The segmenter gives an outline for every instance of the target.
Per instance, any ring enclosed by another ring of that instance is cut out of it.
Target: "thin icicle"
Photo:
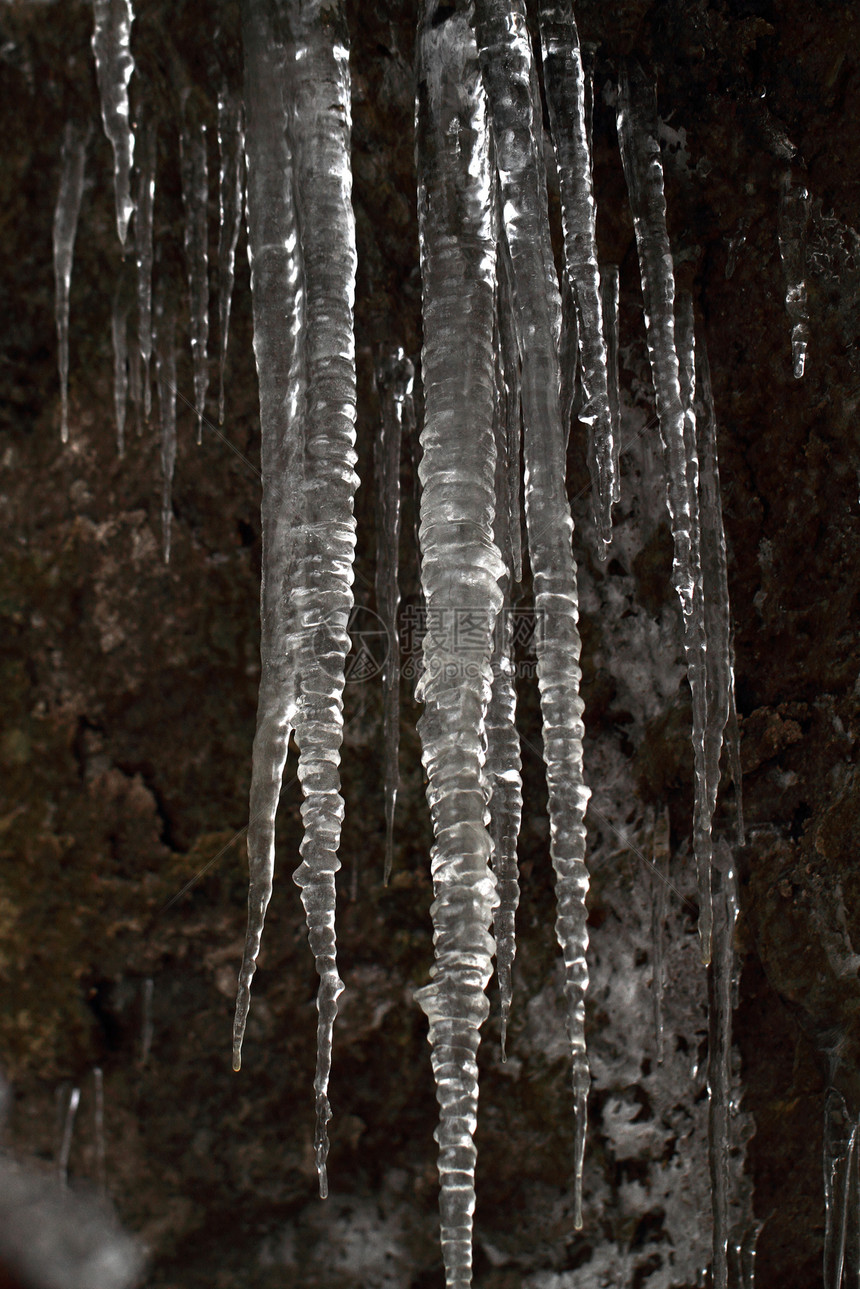
[[[810,208],[809,190],[803,185],[795,187],[789,170],[783,180],[778,211],[778,240],[786,286],[786,310],[792,322],[791,342],[794,377],[798,379],[803,378],[810,335],[806,280],[806,239]]]
[[[562,280],[562,324],[559,351],[560,373],[560,397],[561,421],[564,438],[565,453],[567,453],[570,437],[573,408],[576,394],[580,341],[576,297],[569,274],[565,269]]]
[[[496,453],[494,537],[506,564],[501,584],[504,599],[494,635],[492,694],[486,716],[487,753],[486,774],[491,794],[489,808],[489,830],[493,845],[492,867],[498,882],[499,903],[493,922],[500,1001],[501,1060],[506,1061],[506,1039],[512,999],[512,967],[516,952],[515,921],[520,896],[517,847],[522,815],[522,789],[520,743],[516,725],[516,697],[514,657],[514,619],[511,601],[512,557],[510,526],[512,511],[509,495],[511,475],[508,460],[508,395],[497,326],[495,353],[496,379],[495,430]]]
[[[229,326],[235,271],[235,255],[241,223],[244,200],[243,186],[244,166],[244,136],[241,98],[224,87],[218,97],[219,193],[218,278],[219,304],[219,424],[223,425],[225,417],[225,402],[224,379],[229,336]]]
[[[582,1177],[590,1077],[585,1044],[585,993],[588,985],[586,896],[589,882],[585,859],[585,811],[590,792],[584,783],[582,753],[583,733],[577,579],[571,544],[573,527],[565,487],[564,443],[560,417],[558,349],[560,298],[551,251],[541,133],[541,108],[523,0],[477,0],[476,26],[482,69],[493,120],[504,215],[504,231],[511,255],[516,323],[522,367],[526,520],[535,595],[538,665],[550,822],[551,853],[556,876],[558,915],[555,929],[563,952],[576,1119],[574,1153],[574,1221],[578,1230],[582,1224]]]
[[[398,580],[401,500],[400,491],[400,455],[403,430],[410,434],[414,423],[412,393],[415,369],[401,347],[379,359],[374,377],[380,401],[380,423],[375,452],[377,529],[376,604],[387,636],[387,653],[382,675],[384,738],[384,784],[386,831],[384,881],[388,883],[393,860],[394,818],[399,782],[400,666],[400,645],[397,616],[400,599]]]
[[[281,530],[270,537],[267,568],[276,596],[290,595],[273,613],[281,632],[269,641],[264,587],[264,644],[280,654],[280,662],[262,677],[252,792],[252,826],[258,798],[269,817],[261,831],[273,843],[274,813],[286,749],[285,732],[293,725],[299,747],[299,778],[304,793],[302,859],[293,877],[300,889],[319,978],[315,1148],[321,1195],[327,1195],[328,1095],[333,1026],[342,984],[337,972],[334,920],[338,849],[343,812],[339,773],[343,698],[355,537],[355,364],[353,310],[356,257],[350,162],[350,81],[343,8],[292,0],[246,0],[243,12],[248,120],[249,210],[255,332],[264,437],[264,526],[271,520]],[[243,1027],[271,878],[271,854],[260,851],[249,827],[249,855],[252,881],[248,930],[234,1029],[234,1066],[239,1066]],[[292,457],[296,443],[284,444],[282,432],[292,430],[300,418],[305,451],[302,478],[267,475],[274,457]],[[299,550],[289,529],[301,518]],[[282,398],[275,408],[269,401],[278,388]],[[300,561],[293,579],[294,556]]]
[[[112,145],[114,156],[114,178],[117,224],[120,241],[125,247],[128,226],[134,207],[131,197],[131,175],[134,147],[134,136],[130,126],[128,86],[135,66],[131,53],[131,28],[134,17],[131,0],[93,0],[95,25],[92,40],[105,134]]]
[[[720,779],[720,757],[727,728],[734,709],[734,673],[725,535],[723,521],[717,448],[716,421],[707,348],[703,338],[698,338],[695,351],[697,416],[696,423],[700,471],[699,499],[700,503],[701,555],[707,652],[707,718],[705,732],[705,754],[709,812],[713,818]],[[738,844],[743,845],[739,756],[733,748],[737,727],[736,716],[733,730],[729,730],[729,757],[738,806]]]
[[[205,124],[182,128],[180,140],[182,192],[185,215],[184,241],[189,285],[189,308],[195,408],[198,423],[197,442],[202,443],[202,427],[208,381],[209,286],[208,275],[208,172],[206,130]]]
[[[155,334],[154,341],[160,420],[162,495],[161,515],[162,521],[163,554],[165,563],[169,563],[171,544],[172,510],[172,488],[176,457],[176,344],[175,340],[176,312],[172,302],[165,293],[158,296],[155,308]]]
[[[144,418],[148,421],[151,413],[151,390],[150,367],[152,348],[152,286],[153,264],[153,226],[157,157],[157,133],[154,120],[147,119],[142,130],[140,152],[140,167],[135,224],[135,244],[137,275],[138,329],[139,350],[143,363]]]
[[[522,565],[522,426],[521,369],[518,340],[514,323],[513,288],[513,272],[507,243],[502,239],[497,246],[498,300],[497,315],[499,356],[501,361],[505,392],[506,422],[507,515],[506,528],[510,549],[510,565],[513,582],[521,583],[523,574]],[[503,227],[501,207],[497,201],[499,229]]]
[[[666,224],[666,208],[660,151],[657,135],[656,92],[638,66],[624,67],[620,81],[617,108],[618,133],[636,235],[645,310],[646,332],[667,480],[667,498],[674,544],[673,579],[682,607],[685,653],[693,706],[694,798],[693,838],[699,890],[699,928],[703,963],[710,960],[711,921],[710,890],[711,840],[707,801],[703,731],[706,717],[706,684],[703,643],[704,632],[700,585],[696,567],[698,542],[690,483],[696,468],[688,460],[691,447],[689,422],[682,402],[675,339],[673,263]]]
[[[652,913],[651,922],[652,944],[652,982],[657,1062],[661,1065],[664,1058],[664,1021],[663,1010],[664,988],[664,951],[666,896],[669,877],[670,843],[670,818],[668,806],[656,816],[654,822],[652,854]]]
[[[491,687],[492,634],[502,597],[498,582],[504,568],[493,538],[495,452],[493,327],[495,272],[494,203],[487,110],[470,20],[471,6],[424,4],[418,32],[416,146],[424,331],[423,367],[425,411],[422,435],[421,578],[428,610],[419,696],[425,705],[419,728],[434,835],[431,858],[435,960],[431,982],[415,994],[427,1016],[440,1119],[435,1135],[439,1148],[441,1239],[447,1289],[466,1289],[471,1283],[478,1085],[477,1056],[481,1026],[489,1011],[486,989],[492,970],[493,939],[489,930],[497,900],[496,879],[490,867],[491,841],[484,822],[488,799],[485,722]]]
[[[858,1121],[850,1112],[843,1095],[832,1085],[827,1088],[825,1103],[824,1151],[825,1229],[824,1254],[824,1289],[841,1289],[842,1284],[856,1285],[860,1276],[860,1145],[858,1141]]]
[[[93,1120],[95,1144],[96,1168],[96,1183],[99,1190],[103,1195],[106,1191],[106,1164],[105,1129],[104,1081],[102,1068],[94,1066],[93,1073],[94,1097]]]
[[[730,1188],[729,1159],[731,1147],[732,1057],[732,993],[734,970],[734,930],[738,912],[737,885],[731,848],[722,840],[715,846],[714,885],[714,949],[709,978],[709,1032],[708,1055],[709,1122],[709,1161],[713,1218],[713,1252],[712,1275],[714,1289],[728,1289],[728,1246],[730,1226]]]
[[[68,412],[69,334],[70,289],[75,239],[83,191],[86,153],[91,128],[69,121],[65,127],[61,158],[61,175],[54,215],[53,232],[53,246],[55,285],[55,310],[58,341],[58,363],[61,392],[61,438],[65,444],[69,437]]]
[[[57,1162],[58,1175],[61,1187],[66,1188],[68,1180],[68,1166],[70,1157],[75,1121],[80,1102],[80,1088],[74,1086],[70,1092],[64,1118],[62,1135]]]
[[[592,500],[598,539],[598,555],[604,559],[611,536],[611,509],[616,489],[614,477],[613,425],[608,392],[607,351],[604,336],[595,229],[596,208],[594,199],[586,98],[586,80],[571,0],[540,0],[539,9],[546,98],[559,175],[566,268],[575,293],[579,319],[579,344],[583,397],[578,416],[588,430],[588,460],[592,483]]]
[[[600,265],[601,303],[607,354],[607,387],[612,428],[613,456],[613,502],[620,502],[620,461],[621,439],[620,405],[619,354],[619,309],[620,273],[617,265],[607,264]]]
[[[117,438],[117,450],[120,457],[124,456],[125,432],[128,391],[128,340],[127,336],[128,324],[129,302],[122,276],[114,296],[111,325],[114,362],[114,397]]]

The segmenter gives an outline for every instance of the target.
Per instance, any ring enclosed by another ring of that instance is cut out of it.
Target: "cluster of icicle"
[[[590,134],[590,92],[570,0],[539,0],[540,68],[534,57],[524,0],[423,0],[417,43],[416,149],[424,330],[420,542],[427,624],[418,694],[425,707],[419,724],[432,825],[434,966],[417,999],[427,1015],[438,1099],[443,1257],[449,1289],[470,1285],[480,1035],[495,956],[504,1043],[511,1002],[522,794],[510,604],[523,567],[523,517],[533,589],[543,740],[574,1092],[574,1215],[580,1228],[589,1071],[585,1038],[588,875],[577,578],[564,467],[573,406],[587,441],[597,554],[605,557],[619,488],[618,269],[597,262]],[[321,1194],[325,1194],[332,1036],[339,992],[334,919],[342,804],[339,769],[354,546],[356,376],[353,319],[356,254],[351,196],[349,44],[342,0],[243,0],[244,106],[224,90],[218,100],[221,420],[234,259],[243,203],[243,141],[247,163],[247,221],[262,437],[262,666],[248,828],[249,920],[235,1015],[233,1061],[237,1071],[274,868],[275,821],[291,734],[298,744],[305,830],[297,872],[319,977],[316,1152]],[[713,866],[712,830],[725,728],[734,720],[731,637],[713,405],[704,347],[695,342],[692,298],[675,299],[653,86],[635,66],[623,69],[618,96],[618,131],[635,226],[674,546],[673,579],[681,602],[687,670],[693,698],[694,828],[703,959],[710,962],[714,930],[711,1094],[715,1286],[727,1284],[732,928],[737,907],[729,856]],[[94,47],[106,132],[114,148],[118,229],[124,246],[134,219],[133,293],[120,286],[114,308],[117,428],[122,451],[127,395],[149,417],[152,356],[161,412],[165,556],[170,551],[171,481],[176,450],[176,298],[164,284],[153,289],[153,215],[158,152],[154,122],[142,119],[136,150],[129,117],[130,0],[96,0]],[[381,356],[375,377],[382,412],[376,459],[379,502],[377,605],[392,645],[384,674],[386,877],[392,863],[397,783],[400,671],[397,644],[400,438],[413,432],[412,365],[400,349]],[[208,386],[208,156],[205,124],[186,118],[180,135],[195,413],[202,427]],[[87,130],[68,127],[54,231],[63,436],[68,434],[68,311],[73,243],[83,190]],[[558,169],[564,242],[561,283],[552,253],[542,119],[541,74]],[[794,208],[783,205],[781,236],[789,278],[798,277]],[[137,343],[126,343],[132,298],[137,310]],[[136,202],[131,199],[134,153],[138,152]],[[804,340],[798,302],[795,344]]]

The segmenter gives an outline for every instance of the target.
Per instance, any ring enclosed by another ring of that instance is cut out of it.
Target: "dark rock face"
[[[397,857],[390,887],[381,886],[384,834],[379,680],[349,684],[342,772],[347,803],[338,929],[345,992],[335,1037],[330,1201],[315,1199],[312,1081],[316,982],[291,872],[298,861],[300,791],[294,782],[282,795],[278,873],[239,1077],[229,1071],[230,1018],[245,918],[244,836],[258,673],[260,552],[257,413],[246,258],[240,242],[223,434],[210,427],[198,449],[191,405],[180,402],[171,565],[161,563],[157,427],[129,424],[123,460],[114,451],[110,305],[120,265],[107,141],[99,129],[89,4],[17,4],[0,14],[3,367],[0,401],[3,518],[0,942],[2,1068],[13,1089],[8,1145],[49,1168],[57,1153],[57,1117],[74,1085],[82,1090],[69,1167],[73,1181],[98,1177],[93,1067],[104,1070],[107,1186],[126,1226],[149,1247],[148,1285],[427,1289],[442,1282],[436,1231],[435,1106],[423,1018],[411,999],[431,964],[429,838],[410,681],[404,677]],[[611,91],[619,58],[634,56],[657,73],[669,218],[679,280],[692,289],[709,350],[716,405],[735,640],[748,844],[736,856],[741,881],[736,1036],[744,1103],[736,1118],[739,1160],[759,1223],[758,1284],[801,1289],[820,1276],[824,1219],[820,1161],[825,1088],[831,1083],[860,1115],[860,877],[854,857],[858,832],[857,438],[860,254],[857,14],[852,4],[595,3],[578,7],[582,40],[595,43],[595,177],[601,257],[621,264],[625,454],[616,541],[606,567],[589,555],[585,447],[574,425],[569,466],[581,567],[592,887],[589,1031],[594,1076],[583,1233],[573,1232],[569,1191],[572,1131],[535,688],[524,673],[519,687],[524,751],[523,894],[508,1063],[499,1060],[497,998],[483,1042],[475,1283],[483,1289],[616,1284],[692,1287],[708,1261],[706,972],[698,965],[689,839],[691,807],[689,722],[632,230],[615,136]],[[373,356],[392,342],[419,359],[421,326],[412,144],[413,5],[353,6],[354,173],[359,262],[356,322],[359,377],[356,602],[373,607]],[[241,86],[238,5],[141,1],[133,32],[133,104],[159,121],[155,277],[185,290],[177,128],[182,100],[212,126],[221,81]],[[71,319],[70,444],[60,446],[50,237],[63,128],[68,117],[96,121],[75,256]],[[780,187],[788,166],[812,194],[808,252],[811,340],[805,379],[794,381],[776,228]],[[657,1065],[653,1025],[652,856],[667,846],[663,1065]],[[412,459],[404,446],[403,601],[417,606]],[[194,399],[187,342],[179,360],[179,394]],[[732,787],[718,811],[718,830],[733,836]]]

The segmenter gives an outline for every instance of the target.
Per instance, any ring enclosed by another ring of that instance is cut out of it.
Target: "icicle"
[[[731,1146],[732,1054],[732,990],[734,970],[734,930],[738,912],[737,888],[731,848],[721,840],[715,847],[714,883],[714,949],[709,978],[709,1031],[708,1054],[709,1126],[709,1161],[713,1218],[713,1253],[712,1276],[714,1289],[728,1289],[729,1189],[729,1158]]]
[[[559,175],[566,268],[575,293],[580,322],[579,341],[583,398],[578,418],[588,429],[588,456],[599,556],[604,559],[611,536],[611,507],[615,492],[613,435],[595,234],[595,203],[593,194],[591,156],[587,125],[585,77],[576,25],[570,0],[539,0],[540,28],[546,98]]]
[[[613,455],[613,502],[620,502],[620,461],[621,439],[619,361],[619,298],[620,274],[618,266],[613,264],[602,264],[600,268],[601,302],[607,353],[607,386],[612,429]]]
[[[206,130],[205,123],[192,127],[183,127],[180,137],[181,171],[183,202],[185,209],[184,241],[189,285],[189,307],[195,407],[198,422],[197,443],[202,443],[202,427],[208,381],[208,359],[207,352],[209,325],[208,240],[208,176]]]
[[[582,1182],[589,1073],[585,1040],[585,994],[587,987],[587,889],[585,810],[590,793],[584,782],[582,758],[583,731],[576,567],[571,550],[572,522],[565,489],[564,443],[560,420],[558,350],[560,299],[551,252],[540,125],[541,109],[523,0],[479,0],[476,9],[478,44],[493,119],[507,240],[513,269],[515,312],[522,369],[526,518],[538,626],[537,653],[549,806],[552,861],[555,869],[558,912],[556,931],[564,955],[576,1120],[574,1155],[574,1221],[578,1230],[582,1224]]]
[[[103,1070],[99,1067],[94,1067],[93,1072],[94,1096],[94,1128],[96,1167],[96,1181],[99,1191],[104,1194],[106,1190],[106,1159],[105,1142],[104,1087]]]
[[[403,428],[411,434],[414,421],[412,398],[414,368],[400,347],[377,362],[375,376],[381,415],[375,454],[377,528],[376,605],[387,636],[387,654],[382,676],[385,760],[384,779],[386,834],[384,881],[388,884],[393,858],[394,816],[399,783],[400,647],[397,617],[400,599],[398,579],[400,527],[400,453]]]
[[[786,284],[786,310],[792,322],[791,344],[794,377],[800,379],[804,375],[807,349],[810,336],[806,281],[806,237],[810,206],[809,192],[805,186],[793,187],[790,170],[783,179],[778,216],[778,235],[779,247]]]
[[[61,1142],[57,1162],[58,1174],[61,1187],[66,1188],[68,1179],[68,1167],[71,1150],[75,1121],[80,1102],[80,1088],[73,1087],[70,1093],[65,1115]]]
[[[831,1085],[827,1090],[825,1105],[824,1151],[825,1229],[824,1256],[824,1289],[841,1289],[844,1279],[847,1284],[856,1285],[860,1274],[860,1148],[858,1144],[858,1121],[850,1114],[846,1101],[840,1092]]]
[[[150,367],[152,348],[152,285],[153,263],[153,228],[157,154],[157,133],[154,121],[150,119],[145,122],[142,132],[140,155],[140,168],[135,225],[135,243],[137,275],[138,321],[139,350],[143,365],[144,418],[148,421],[151,411],[151,390]]]
[[[696,424],[700,470],[700,495],[701,557],[707,649],[707,718],[705,730],[705,755],[709,813],[713,818],[720,779],[720,756],[727,727],[734,712],[734,674],[725,536],[723,522],[717,449],[716,421],[706,344],[699,338],[695,352],[697,417]],[[740,765],[737,744],[737,716],[728,732],[730,766],[735,786],[738,815],[738,844],[743,845]]]
[[[151,1051],[153,1035],[152,1009],[154,990],[154,979],[147,977],[143,984],[141,1039],[141,1066],[145,1066],[148,1060]]]
[[[560,374],[560,398],[561,422],[566,456],[569,444],[573,409],[576,393],[580,341],[575,292],[571,284],[569,273],[565,269],[562,280],[562,322],[559,352]]]
[[[652,916],[651,921],[652,943],[652,981],[657,1062],[661,1065],[664,1058],[664,1024],[663,1009],[664,987],[664,942],[666,893],[668,885],[670,852],[670,818],[668,806],[654,820],[652,855]]]
[[[53,232],[53,246],[55,285],[55,309],[58,340],[58,362],[61,392],[61,438],[65,444],[69,437],[68,414],[69,330],[70,290],[74,245],[83,191],[86,150],[90,134],[90,127],[83,127],[70,120],[65,128],[62,150],[61,175],[54,215]]]
[[[507,243],[501,240],[497,246],[498,300],[497,314],[499,354],[504,382],[506,415],[507,513],[506,528],[510,549],[510,567],[513,580],[519,584],[522,580],[522,416],[521,393],[521,371],[518,342],[514,321],[512,268]],[[499,228],[504,227],[500,203],[497,202]]]
[[[241,99],[223,88],[218,98],[219,192],[218,278],[219,288],[219,424],[223,425],[225,417],[224,379],[229,336],[229,326],[235,271],[235,254],[241,223],[243,206],[244,140]]]
[[[130,127],[128,86],[135,66],[130,47],[133,13],[131,0],[93,0],[95,24],[92,40],[105,134],[113,147],[117,224],[120,241],[125,247],[128,226],[134,207],[130,193],[131,173],[134,148],[134,136]]]
[[[160,423],[162,487],[162,505],[161,512],[164,562],[169,563],[171,544],[172,508],[172,487],[176,456],[176,355],[175,332],[176,317],[173,303],[159,292],[155,308],[155,343],[156,375],[159,403]]]
[[[124,456],[124,442],[128,389],[128,350],[127,329],[129,304],[124,282],[121,278],[114,296],[112,315],[112,337],[114,361],[114,396],[117,436],[117,450],[120,457]]]
[[[319,976],[315,1146],[321,1196],[327,1194],[328,1096],[333,1024],[343,986],[337,972],[334,922],[337,855],[343,811],[339,773],[344,679],[353,581],[356,399],[353,309],[356,260],[350,162],[350,81],[343,8],[292,0],[286,6],[267,0],[246,0],[243,17],[246,48],[246,105],[248,112],[249,196],[256,349],[261,392],[261,416],[270,415],[275,439],[292,417],[267,406],[272,386],[286,377],[285,392],[304,422],[305,461],[302,480],[270,479],[271,455],[264,462],[264,514],[268,504],[282,527],[295,521],[297,500],[302,501],[301,562],[285,616],[294,612],[295,637],[287,628],[273,644],[288,661],[271,710],[266,707],[273,693],[268,678],[262,680],[258,727],[268,742],[273,722],[293,724],[299,748],[299,778],[304,792],[302,858],[293,880],[301,887],[311,945]],[[252,901],[234,1033],[234,1066],[239,1064],[242,1030],[265,905],[254,908],[260,873],[271,878],[267,855],[252,856]],[[281,544],[267,572],[277,580],[280,596],[292,581],[282,559],[285,544],[292,563],[292,540]],[[280,782],[281,753],[259,765],[255,741],[255,777]],[[282,706],[297,689],[288,669],[294,659],[299,673],[298,703],[291,715]],[[293,346],[283,347],[284,314],[299,323]],[[274,370],[264,375],[268,347],[274,351]],[[276,31],[289,32],[290,48],[277,43]],[[274,298],[267,292],[278,283],[286,289]],[[266,498],[274,482],[280,496]]]
[[[422,435],[421,576],[427,607],[422,676],[416,696],[426,704],[419,725],[434,834],[432,856],[435,962],[430,983],[415,994],[427,1016],[440,1117],[438,1129],[442,1250],[448,1289],[466,1289],[471,1281],[479,1030],[490,1009],[485,992],[492,970],[493,940],[489,930],[496,904],[496,879],[489,866],[491,843],[485,824],[487,802],[485,718],[490,695],[492,634],[502,597],[498,582],[504,568],[493,536],[495,450],[493,328],[495,272],[494,203],[488,121],[469,9],[427,0],[418,31],[416,145],[424,330],[423,365],[425,411]]]
[[[255,354],[260,398],[262,498],[261,672],[254,746],[247,842],[250,880],[248,926],[239,981],[233,1032],[233,1068],[238,1071],[253,979],[274,872],[275,819],[298,696],[295,668],[295,630],[290,599],[299,557],[303,458],[303,413],[306,382],[303,345],[306,305],[294,201],[293,156],[286,132],[289,108],[286,96],[286,49],[275,38],[273,8],[266,0],[244,0],[242,10],[246,116],[248,251],[251,274]]]
[[[710,960],[711,921],[710,890],[711,843],[705,772],[704,731],[706,715],[706,681],[704,665],[704,621],[698,572],[698,537],[694,512],[698,505],[690,486],[697,469],[689,454],[695,451],[690,421],[682,402],[675,337],[673,264],[666,225],[666,207],[656,119],[656,93],[638,66],[623,69],[619,88],[617,110],[619,139],[636,235],[645,310],[646,332],[667,480],[667,497],[674,544],[673,581],[682,606],[685,652],[693,709],[694,793],[694,844],[699,890],[699,927],[703,963]],[[685,357],[692,382],[692,355]]]
[[[494,914],[493,931],[496,944],[496,970],[499,984],[501,1045],[502,1060],[506,1061],[506,1039],[512,999],[512,967],[516,952],[515,919],[520,897],[517,847],[522,815],[522,790],[520,744],[516,724],[516,698],[514,656],[514,620],[511,602],[512,560],[510,525],[512,511],[509,496],[511,473],[508,461],[508,398],[497,325],[495,353],[496,377],[495,429],[496,455],[494,536],[506,566],[500,583],[504,598],[494,635],[492,694],[486,716],[487,751],[486,774],[490,790],[489,829],[493,845],[492,867],[498,882],[499,905]],[[497,324],[500,299],[497,295]]]

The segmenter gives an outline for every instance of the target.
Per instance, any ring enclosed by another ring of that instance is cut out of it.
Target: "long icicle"
[[[434,834],[432,856],[435,962],[430,983],[415,994],[427,1016],[440,1119],[435,1135],[439,1148],[441,1237],[447,1289],[466,1289],[471,1283],[478,1084],[477,1049],[489,1006],[485,991],[492,971],[493,940],[489,930],[496,902],[496,879],[489,866],[491,843],[484,821],[487,803],[485,718],[490,693],[492,632],[501,603],[502,562],[493,538],[495,447],[493,433],[494,375],[493,348],[495,249],[489,125],[468,6],[428,1],[423,8],[418,32],[416,142],[424,330],[423,367],[425,412],[422,436],[421,579],[428,609],[419,697],[426,705],[419,724]]]
[[[486,773],[491,794],[489,806],[489,828],[493,846],[492,866],[498,882],[499,905],[494,914],[493,931],[496,944],[496,968],[500,999],[500,1031],[502,1060],[506,1061],[506,1040],[512,1000],[512,968],[516,950],[516,916],[520,895],[517,848],[522,816],[522,788],[520,742],[516,724],[516,698],[514,652],[514,618],[511,596],[514,561],[511,527],[513,512],[509,496],[512,473],[508,459],[508,389],[504,377],[504,364],[498,320],[499,309],[510,305],[497,293],[495,358],[496,374],[495,430],[496,448],[496,509],[494,536],[506,566],[501,585],[504,599],[494,634],[492,693],[486,716],[487,748]]]
[[[84,184],[86,150],[90,134],[90,126],[84,127],[70,120],[65,127],[61,157],[61,175],[53,221],[53,248],[55,283],[55,310],[58,341],[58,364],[61,394],[61,436],[63,444],[69,441],[68,410],[69,334],[70,290],[74,248]]]
[[[219,192],[218,279],[219,307],[219,424],[223,425],[225,417],[225,396],[224,383],[232,297],[235,275],[235,254],[241,225],[243,205],[244,145],[244,131],[241,99],[224,87],[218,96]]]
[[[738,911],[737,885],[731,848],[722,840],[715,845],[714,890],[715,913],[714,930],[714,951],[709,976],[709,1029],[708,1062],[709,1118],[709,1162],[713,1219],[713,1253],[712,1276],[714,1289],[728,1289],[728,1246],[730,1227],[730,1188],[729,1159],[731,1144],[733,967],[734,961],[734,932]]]
[[[134,148],[134,135],[130,126],[128,86],[135,66],[131,53],[131,29],[134,17],[131,0],[94,0],[94,31],[92,40],[105,134],[112,145],[114,156],[114,178],[117,225],[120,242],[125,246],[129,221],[135,208],[131,198],[131,176]]]
[[[539,0],[540,26],[545,88],[552,136],[558,163],[566,269],[575,293],[579,320],[579,343],[583,397],[578,417],[588,430],[588,456],[599,555],[604,559],[611,536],[611,510],[616,491],[614,475],[613,425],[608,391],[607,350],[604,336],[596,241],[596,207],[593,193],[591,151],[587,125],[585,77],[577,29],[570,0]]]
[[[387,653],[382,675],[383,697],[384,787],[386,829],[384,879],[387,885],[391,873],[394,844],[394,819],[399,780],[400,684],[400,645],[397,616],[400,599],[398,579],[401,499],[400,492],[400,459],[403,428],[409,435],[414,419],[412,396],[415,369],[400,347],[382,356],[376,366],[375,380],[380,402],[380,424],[375,447],[375,465],[377,528],[376,595],[377,607],[387,638]]]
[[[171,547],[172,513],[172,489],[176,457],[176,409],[177,387],[175,330],[176,326],[176,310],[167,288],[160,287],[155,303],[155,331],[154,342],[156,366],[156,381],[159,401],[162,486],[162,502],[161,513],[164,562],[169,563]]]
[[[295,613],[291,600],[300,553],[304,456],[304,410],[307,380],[304,347],[306,301],[294,198],[293,153],[286,133],[290,110],[286,46],[277,38],[273,0],[242,0],[242,27],[245,73],[248,237],[255,351],[260,401],[262,494],[261,671],[253,758],[247,843],[249,867],[248,925],[240,974],[233,1030],[233,1068],[239,1071],[244,1033],[267,906],[271,897],[275,854],[275,821],[298,698]]]
[[[189,288],[189,307],[195,410],[197,417],[197,443],[202,442],[202,426],[208,382],[209,287],[208,272],[208,170],[206,128],[203,123],[183,128],[180,137],[180,150],[182,190],[185,218],[184,240]]]
[[[656,90],[638,66],[624,66],[620,80],[617,109],[618,133],[636,235],[646,322],[646,333],[667,481],[667,499],[674,543],[673,582],[681,602],[687,672],[692,695],[694,740],[694,843],[699,895],[699,930],[703,963],[710,962],[711,922],[710,873],[712,844],[707,818],[704,738],[696,736],[705,726],[706,682],[703,651],[697,636],[703,615],[696,610],[702,594],[695,567],[695,542],[688,465],[687,420],[681,396],[678,358],[675,345],[674,272],[667,228],[663,173],[657,134]]]
[[[135,247],[137,272],[138,340],[143,366],[142,379],[143,383],[144,417],[148,421],[151,410],[151,389],[150,368],[152,349],[152,286],[153,264],[153,227],[157,158],[157,131],[154,119],[147,117],[142,128],[139,153],[140,165],[135,223]]]
[[[619,313],[620,271],[617,265],[607,263],[600,265],[601,304],[607,353],[607,384],[612,430],[613,454],[613,502],[617,503],[621,498],[620,478],[621,425],[620,420],[619,342]]]
[[[565,486],[564,442],[559,405],[558,335],[561,306],[550,241],[541,137],[541,109],[523,0],[479,0],[476,12],[481,64],[494,123],[507,243],[511,253],[518,338],[521,359],[526,495],[526,526],[535,595],[538,667],[550,820],[550,849],[556,877],[557,934],[564,958],[575,1117],[574,1148],[574,1220],[577,1230],[582,1227],[582,1176],[590,1078],[585,1040],[585,994],[588,987],[587,869],[585,863],[585,811],[591,791],[585,786],[582,761],[583,704],[578,691],[581,678],[576,567],[571,546],[573,527]]]
[[[806,240],[810,206],[809,191],[804,185],[794,186],[790,169],[783,179],[778,212],[778,242],[786,286],[786,310],[792,323],[791,341],[793,373],[796,379],[803,378],[810,335],[806,280]]]

